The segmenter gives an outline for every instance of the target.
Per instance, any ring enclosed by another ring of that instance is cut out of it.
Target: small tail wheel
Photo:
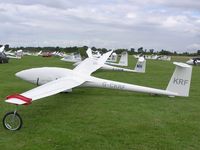
[[[3,125],[6,129],[14,131],[19,130],[22,126],[23,123],[21,118],[19,114],[15,111],[14,112],[10,112],[6,113],[4,117],[3,118]]]

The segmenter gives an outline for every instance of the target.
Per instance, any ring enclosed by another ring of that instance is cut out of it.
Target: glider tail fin
[[[179,96],[183,96],[188,97],[189,95],[190,86],[192,73],[192,67],[189,65],[182,63],[176,62],[172,63],[176,65],[176,66],[175,70],[168,85],[166,90],[168,91],[177,93]]]
[[[136,72],[145,73],[146,67],[146,61],[144,57],[139,57],[135,67],[135,70]]]
[[[0,46],[0,52],[4,52],[5,47],[4,44],[1,48]]]
[[[89,58],[92,58],[93,57],[91,48],[88,48],[86,52]]]
[[[126,52],[122,52],[121,57],[119,63],[119,64],[124,66],[128,66],[128,53]]]

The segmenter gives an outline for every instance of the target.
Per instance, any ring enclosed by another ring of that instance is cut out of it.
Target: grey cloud
[[[68,1],[63,0],[53,1],[54,0],[46,1],[32,0],[28,1],[22,0],[2,0],[0,4],[0,19],[3,20],[0,26],[1,33],[0,38],[14,46],[22,45],[33,46],[36,44],[47,46],[57,45],[61,46],[74,45],[83,45],[113,48],[123,48],[138,47],[142,46],[148,48],[176,50],[180,50],[184,51],[189,49],[193,50],[199,45],[200,37],[199,24],[200,26],[200,16],[197,12],[196,8],[185,11],[180,11],[183,7],[178,3],[172,1],[162,0],[153,0],[153,4],[151,0],[138,1],[133,1],[129,0],[125,1],[121,0],[115,1],[114,0],[108,1],[97,1],[91,0],[86,2],[82,0]],[[191,6],[195,4],[197,5],[194,0],[191,1]]]
[[[98,5],[102,3],[103,2],[109,3],[109,1],[105,1],[101,0],[103,1],[93,0],[87,0],[87,2],[84,0],[75,0],[71,1],[61,0],[1,0],[1,3],[17,4],[24,5],[41,5],[45,6],[50,7],[61,9],[65,9],[70,8],[81,6],[90,5]]]

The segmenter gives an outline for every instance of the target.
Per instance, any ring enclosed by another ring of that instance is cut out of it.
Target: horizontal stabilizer
[[[180,62],[173,62],[174,65],[185,68],[191,68],[191,66],[187,64]]]

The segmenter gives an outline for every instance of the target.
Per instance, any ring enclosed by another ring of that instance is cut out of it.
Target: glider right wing
[[[86,81],[80,78],[68,77],[64,77],[56,80],[52,81],[40,86],[26,92],[21,94],[16,94],[8,96],[6,102],[18,105],[29,104],[33,101],[49,96],[54,95],[61,92],[66,90],[71,89],[80,85]]]

